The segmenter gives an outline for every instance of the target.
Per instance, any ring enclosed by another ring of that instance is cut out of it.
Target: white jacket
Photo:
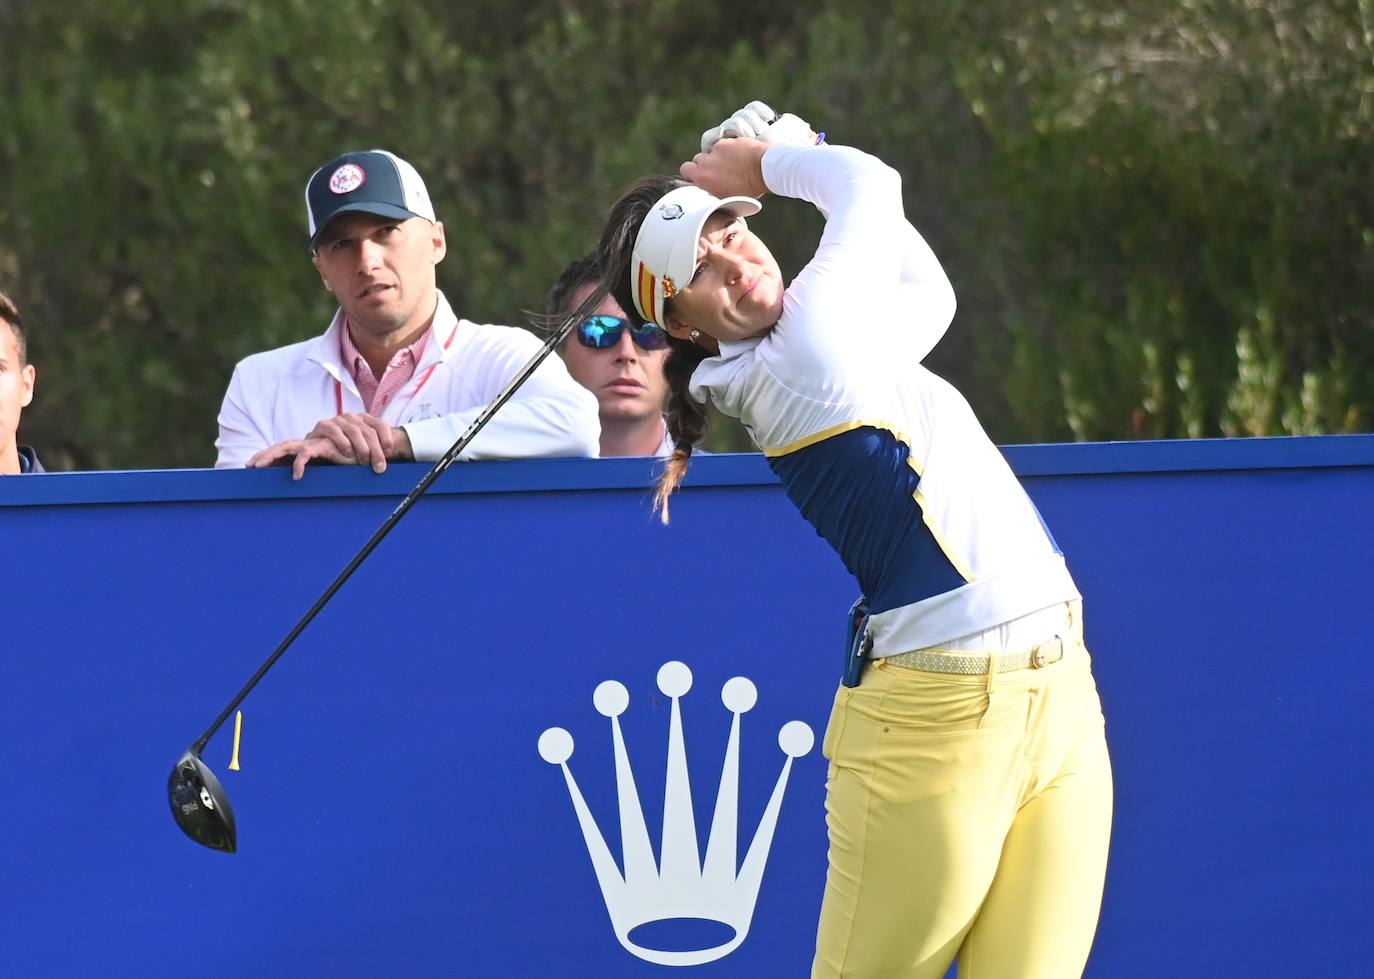
[[[219,416],[216,468],[243,467],[254,453],[282,441],[303,438],[320,421],[342,413],[365,411],[352,375],[342,362],[340,340],[345,316],[339,310],[324,336],[249,356],[236,365]],[[440,292],[430,338],[411,381],[397,393],[380,417],[391,425],[406,429],[417,461],[436,461],[537,351],[541,343],[527,330],[459,320]],[[458,459],[463,460],[598,456],[600,431],[597,400],[571,377],[558,357],[550,356],[490,421]]]

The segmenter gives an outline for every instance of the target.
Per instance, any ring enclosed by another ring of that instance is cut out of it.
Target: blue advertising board
[[[353,577],[244,704],[238,771],[230,771],[232,723],[204,751],[236,808],[240,852],[230,856],[198,848],[178,831],[165,800],[169,770],[424,470],[313,470],[298,484],[284,471],[66,474],[0,481],[0,587],[7,625],[1,634],[0,975],[800,976],[808,973],[826,861],[821,738],[841,664],[842,618],[856,590],[840,563],[795,512],[759,456],[700,458],[666,528],[649,515],[650,464],[642,459],[469,464],[452,468]],[[1365,827],[1374,784],[1365,755],[1374,727],[1364,703],[1373,678],[1362,629],[1374,547],[1374,437],[1017,447],[1005,450],[1065,551],[1080,587],[1116,772],[1116,817],[1102,921],[1088,976],[1361,974],[1372,844]]]

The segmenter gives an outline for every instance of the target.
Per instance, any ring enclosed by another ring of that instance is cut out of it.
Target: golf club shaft
[[[578,320],[575,315],[565,320],[548,338],[536,354],[478,416],[408,494],[263,663],[229,704],[190,749],[198,756],[210,739],[319,612],[435,480],[448,468],[495,414],[514,394],[567,335]]]

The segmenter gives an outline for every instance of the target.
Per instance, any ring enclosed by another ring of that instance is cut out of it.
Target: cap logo
[[[683,208],[679,205],[675,204],[664,204],[658,208],[663,220],[668,221],[679,219],[683,216],[684,212]]]
[[[328,183],[329,190],[338,196],[357,190],[365,181],[366,177],[364,170],[358,165],[351,163],[340,165],[331,176]]]

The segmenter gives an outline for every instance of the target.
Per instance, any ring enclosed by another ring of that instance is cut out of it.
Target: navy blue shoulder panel
[[[768,460],[788,494],[803,516],[834,549],[857,580],[875,614],[961,587],[965,582],[928,529],[914,497],[920,479],[909,463],[909,449],[889,432],[865,427],[838,434],[795,452]]]

